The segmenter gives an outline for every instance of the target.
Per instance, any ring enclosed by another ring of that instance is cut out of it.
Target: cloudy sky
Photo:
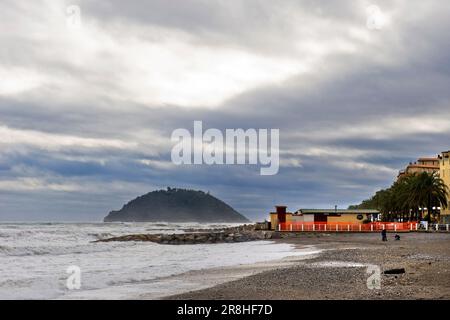
[[[234,1],[215,0],[91,1],[47,1],[1,0],[0,5],[0,220],[19,220],[100,221],[110,210],[117,209],[134,197],[158,188],[185,187],[209,191],[252,219],[263,219],[275,204],[286,204],[293,210],[303,207],[345,207],[368,197],[376,190],[391,184],[399,169],[420,156],[432,156],[450,147],[450,1],[438,1],[308,1],[292,0],[276,1],[256,0]],[[216,165],[177,166],[171,163],[171,132],[178,128],[192,129],[194,120],[202,120],[204,128],[280,128],[280,172],[274,176],[261,176],[256,166]]]

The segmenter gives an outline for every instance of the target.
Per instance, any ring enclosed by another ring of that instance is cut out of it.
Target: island
[[[191,222],[214,223],[242,223],[249,222],[249,220],[226,203],[207,193],[202,191],[169,187],[167,190],[157,190],[138,197],[124,205],[119,211],[112,211],[104,218],[104,222]]]

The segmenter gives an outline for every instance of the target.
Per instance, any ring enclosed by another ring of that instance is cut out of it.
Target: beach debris
[[[406,268],[396,268],[394,269],[389,269],[384,271],[383,273],[386,274],[404,274],[406,272],[405,269]]]

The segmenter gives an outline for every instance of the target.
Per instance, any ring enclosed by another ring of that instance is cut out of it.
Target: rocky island
[[[217,223],[244,223],[249,221],[249,220],[224,202],[209,194],[202,191],[191,190],[187,189],[167,188],[167,190],[157,190],[138,197],[124,205],[119,211],[112,211],[104,218],[104,222],[170,222],[202,222],[206,223],[210,222]]]

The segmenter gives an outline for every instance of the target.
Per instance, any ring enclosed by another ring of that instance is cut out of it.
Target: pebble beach
[[[241,278],[221,283],[205,289],[188,292],[163,298],[170,299],[229,299],[233,300],[246,299],[377,299],[450,299],[450,233],[422,233],[413,232],[400,234],[401,238],[398,242],[394,240],[394,234],[388,233],[388,242],[382,242],[379,233],[302,233],[287,235],[273,241],[292,244],[301,249],[313,247],[321,251],[306,259],[292,259],[262,270],[255,269],[255,273]],[[374,266],[380,270],[380,288],[368,288],[368,279],[373,273]],[[385,274],[384,272],[392,269],[404,269],[404,273],[396,274]]]

